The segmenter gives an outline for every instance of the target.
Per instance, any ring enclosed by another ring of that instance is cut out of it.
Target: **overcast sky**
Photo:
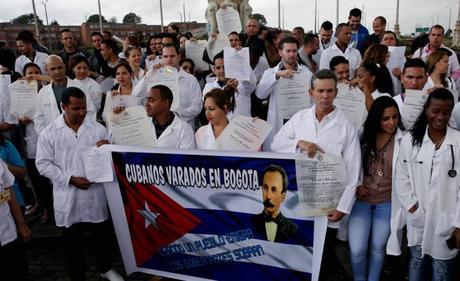
[[[400,24],[403,34],[414,32],[415,27],[424,26],[430,26],[439,22],[442,26],[447,27],[449,22],[449,11],[452,11],[451,28],[454,28],[458,13],[458,0],[400,0]],[[160,24],[159,7],[159,0],[101,0],[102,15],[107,19],[115,16],[120,23],[125,14],[133,12],[141,17],[143,23],[154,24]],[[49,21],[55,19],[62,25],[75,25],[80,24],[90,15],[98,12],[97,0],[78,0],[74,1],[48,0],[47,5]],[[371,0],[340,0],[340,6],[339,23],[347,20],[349,10],[355,6],[365,11],[362,23],[371,29],[372,19],[381,14],[387,18],[389,29],[393,29],[396,16],[396,0],[385,0],[381,1]],[[296,26],[302,26],[307,30],[314,30],[314,0],[280,0],[284,10],[284,27],[289,30]],[[205,22],[204,14],[207,4],[207,0],[163,0],[164,21],[165,25],[172,21],[180,21],[180,17],[183,12],[183,4],[185,3],[186,17],[192,21]],[[0,21],[5,22],[25,13],[32,13],[32,0],[10,1],[2,0],[0,12]],[[263,14],[267,19],[269,26],[278,26],[278,17],[277,0],[248,0],[253,9],[253,13]],[[318,1],[319,23],[327,19],[336,24],[336,0],[320,0]],[[35,0],[38,17],[45,21],[44,7],[42,3],[47,0]]]

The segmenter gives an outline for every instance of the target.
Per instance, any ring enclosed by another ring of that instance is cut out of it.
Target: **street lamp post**
[[[336,27],[339,23],[339,0],[337,0],[336,3]]]
[[[34,19],[35,31],[37,39],[40,40],[40,35],[38,25],[37,17],[36,13],[36,9],[34,0],[32,0],[33,10]]]
[[[47,27],[47,31],[48,35],[47,34],[48,42],[48,46],[50,50],[52,49],[51,42],[51,35],[50,26],[48,20],[47,9],[47,5],[48,0],[42,0],[42,4],[44,5],[45,13],[46,23]]]
[[[278,28],[281,28],[281,5],[280,0],[278,0]]]
[[[317,0],[315,0],[315,9],[314,9],[315,11],[314,22],[315,20],[314,25],[314,32],[317,33]]]
[[[160,11],[161,27],[161,32],[164,32],[164,27],[163,16],[162,1],[163,0],[159,0],[160,6]]]
[[[397,36],[401,35],[400,34],[399,19],[399,0],[397,0],[396,11],[396,15],[394,31]]]
[[[101,35],[103,33],[102,20],[101,7],[100,0],[98,0],[98,4],[99,18],[99,23],[100,31]]]

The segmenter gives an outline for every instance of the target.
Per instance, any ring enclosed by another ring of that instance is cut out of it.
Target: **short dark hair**
[[[105,30],[104,29],[103,34],[106,34],[110,36],[111,37],[112,37],[112,33],[109,31]]]
[[[195,64],[193,60],[189,58],[184,58],[186,59],[181,59],[179,63],[179,64],[181,67],[183,63],[187,62],[191,64],[192,68],[195,68]]]
[[[361,17],[362,15],[362,11],[358,8],[355,8],[351,9],[349,13],[349,17],[353,16],[354,17]]]
[[[324,21],[321,25],[321,29],[328,30],[332,30],[333,28],[333,24],[329,21]]]
[[[442,31],[443,37],[444,35],[445,30],[444,27],[442,25],[436,24],[437,25],[433,25],[430,29],[429,35],[431,33],[433,29],[441,29]]]
[[[278,49],[281,50],[285,47],[284,46],[285,43],[296,44],[297,48],[299,48],[299,43],[297,39],[295,37],[291,36],[287,36],[280,40],[280,41],[278,45]]]
[[[72,31],[70,29],[66,28],[60,30],[60,35],[62,35],[62,33],[68,32],[72,33]]]
[[[23,72],[22,72],[24,75],[25,77],[27,69],[31,67],[36,67],[39,71],[41,75],[42,73],[42,72],[39,66],[36,64],[32,62],[28,62],[30,63],[25,64],[23,68]]]
[[[329,66],[330,70],[335,71],[335,67],[340,64],[345,64],[349,65],[349,61],[343,56],[334,56],[331,60],[329,64]]]
[[[289,180],[286,172],[284,168],[278,165],[271,164],[265,168],[263,174],[263,178],[267,172],[277,172],[281,174],[282,178],[282,184],[283,184],[281,193],[286,193],[288,185],[289,185]],[[263,179],[262,180],[263,182]]]
[[[418,58],[414,58],[412,59],[408,59],[404,65],[403,72],[404,75],[406,69],[409,68],[423,68],[425,73],[426,73],[427,69],[425,62],[422,59]]]
[[[310,43],[314,41],[315,38],[319,39],[318,35],[317,34],[309,33],[304,36],[303,44],[306,46],[310,44]]]
[[[173,102],[173,94],[170,88],[164,85],[156,85],[152,87],[151,86],[151,90],[158,90],[160,94],[160,99],[163,100],[168,100],[171,106]]]
[[[338,80],[334,72],[330,70],[326,69],[321,69],[319,70],[313,74],[313,76],[311,80],[311,89],[314,89],[314,84],[315,80],[319,79],[320,80],[330,79],[334,80],[336,85],[337,85]]]
[[[32,44],[34,43],[31,37],[27,36],[23,34],[18,34],[17,38],[16,36],[16,41],[22,41],[27,44]]]
[[[382,34],[384,35],[387,34],[392,34],[394,36],[396,43],[397,46],[399,46],[399,41],[397,37],[396,33],[392,32],[394,31],[387,30]],[[382,35],[382,40],[383,38],[383,37]]]
[[[163,33],[161,37],[162,39],[165,38],[169,38],[173,40],[173,42],[177,47],[179,44],[179,43],[177,38],[178,37],[173,34],[169,33]]]
[[[216,54],[213,58],[213,65],[214,65],[216,60],[219,59],[224,59],[224,51],[220,51],[220,52]]]
[[[28,30],[23,30],[18,33],[18,38],[24,38],[20,40],[27,40],[33,44],[36,44],[37,42],[37,41],[34,36],[32,32]]]
[[[386,21],[385,17],[381,16],[377,16],[374,20],[375,22],[375,20],[379,20],[383,25],[386,25],[387,21]]]
[[[97,36],[101,36],[99,37],[103,38],[103,36],[100,32],[96,31],[94,32],[92,32],[90,37]]]
[[[69,105],[70,101],[70,98],[73,97],[78,99],[82,99],[86,98],[85,93],[80,89],[76,87],[69,87],[65,89],[62,95],[61,102],[61,103],[65,105]]]
[[[78,64],[82,62],[85,62],[89,68],[90,66],[88,59],[84,56],[80,54],[76,54],[72,56],[71,55],[69,62],[69,66],[71,70]]]
[[[112,49],[113,53],[117,55],[118,53],[118,47],[116,42],[112,39],[106,39],[102,41],[101,44],[105,44],[106,45],[111,49]]]
[[[175,49],[177,54],[179,54],[179,49],[177,45],[172,43],[167,43],[162,46],[162,51],[165,48],[173,48]]]
[[[229,37],[231,35],[236,35],[240,36],[238,32],[234,31],[233,31],[229,33],[228,36]]]
[[[336,30],[336,35],[340,34],[343,28],[345,27],[349,27],[351,26],[347,23],[341,23],[337,25]]]
[[[305,31],[303,27],[299,26],[295,27],[294,26],[293,30],[299,30],[303,33],[305,33]]]

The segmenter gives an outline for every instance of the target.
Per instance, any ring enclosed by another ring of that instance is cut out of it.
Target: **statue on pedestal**
[[[210,34],[217,33],[218,31],[216,16],[217,11],[221,8],[230,7],[234,8],[238,12],[240,16],[241,26],[244,28],[248,19],[252,12],[252,9],[249,4],[247,0],[208,0],[208,5],[205,16],[207,20],[208,24],[208,33]]]

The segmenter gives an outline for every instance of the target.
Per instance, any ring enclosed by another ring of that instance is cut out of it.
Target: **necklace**
[[[438,142],[434,142],[435,148],[435,150],[438,150],[442,144],[445,139],[447,134],[439,141]]]
[[[370,173],[371,175],[371,181],[370,188],[377,190],[380,182],[380,180],[384,175],[384,171],[383,173],[384,168],[385,158],[384,156],[387,150],[389,143],[391,143],[393,139],[394,135],[392,135],[381,149],[377,151],[372,150],[370,154],[371,156],[371,165],[372,169]]]

